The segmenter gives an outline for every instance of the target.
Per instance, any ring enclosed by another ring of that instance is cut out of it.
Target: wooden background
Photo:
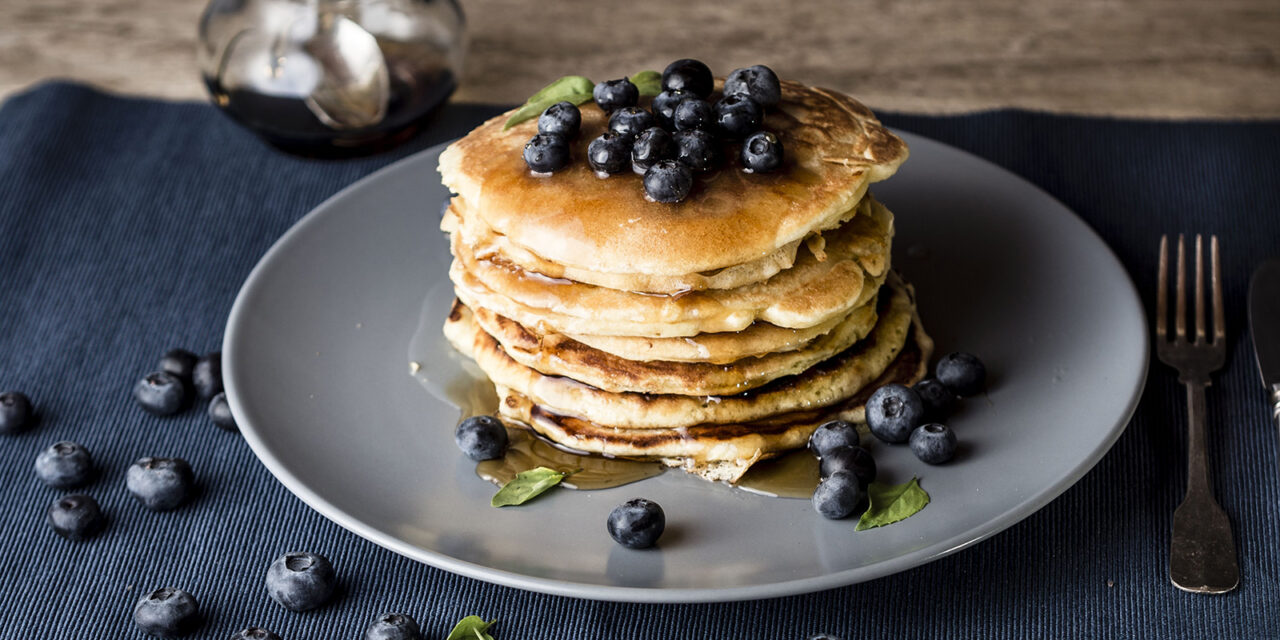
[[[1280,0],[852,0],[711,2],[707,0],[641,0],[619,3],[596,0],[463,0],[472,39],[467,68],[456,100],[518,102],[550,79],[573,72],[604,80],[644,68],[659,69],[676,57],[698,57],[722,75],[737,66],[767,63],[783,76],[847,91],[876,108],[935,113],[1013,106],[1063,112],[1135,116],[1256,118],[1280,116]],[[119,92],[182,99],[206,99],[194,61],[195,26],[204,3],[197,0],[0,0],[0,99],[47,77],[79,79]]]

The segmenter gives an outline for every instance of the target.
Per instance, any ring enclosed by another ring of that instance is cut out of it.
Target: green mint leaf
[[[661,73],[650,70],[644,70],[633,75],[628,79],[639,89],[639,95],[643,97],[648,96],[650,97],[655,96],[662,92],[662,77]]]
[[[861,517],[855,528],[856,531],[887,525],[908,518],[923,509],[930,501],[929,495],[919,486],[918,478],[913,477],[910,482],[900,485],[888,485],[876,482],[871,483],[867,489],[870,504],[867,510]]]
[[[525,104],[518,109],[512,114],[504,125],[504,131],[520,123],[540,115],[544,110],[552,105],[562,101],[568,101],[574,104],[579,105],[592,99],[592,93],[594,85],[588,78],[581,76],[565,76],[553,82],[537,92],[527,100]]]
[[[493,636],[487,633],[487,629],[495,623],[497,619],[486,622],[478,616],[472,615],[466,617],[459,621],[448,635],[446,640],[494,640]]]
[[[518,473],[515,478],[504,485],[492,498],[491,505],[497,507],[520,505],[541,494],[560,483],[563,479],[574,472],[563,472],[540,466],[535,468]]]

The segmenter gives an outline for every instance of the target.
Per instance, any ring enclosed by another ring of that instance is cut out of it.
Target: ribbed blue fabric
[[[822,631],[846,638],[1251,638],[1280,637],[1280,489],[1276,432],[1268,420],[1245,329],[1244,302],[1249,270],[1264,257],[1280,253],[1280,123],[1164,123],[1067,117],[1009,111],[950,117],[885,116],[887,123],[968,149],[1030,179],[1072,207],[1116,250],[1152,309],[1157,235],[1162,231],[1217,232],[1222,242],[1232,360],[1208,393],[1212,467],[1221,503],[1234,521],[1243,581],[1235,593],[1211,597],[1186,594],[1170,586],[1166,569],[1170,515],[1181,498],[1185,463],[1183,394],[1171,371],[1155,362],[1138,413],[1117,445],[1080,483],[1043,510],[984,543],[923,567],[864,584],[798,597],[712,605],[626,605],[532,594],[451,575],[387,552],[323,519],[275,482],[238,436],[219,431],[199,410],[160,420],[137,409],[130,387],[170,347],[217,350],[234,294],[260,256],[295,221],[342,186],[403,156],[462,133],[496,108],[450,105],[417,139],[390,154],[343,161],[301,159],[272,150],[206,105],[121,99],[72,84],[51,83],[14,97],[0,109],[0,389],[28,392],[43,418],[37,429],[0,440],[0,638],[140,638],[130,613],[139,594],[160,586],[181,587],[199,598],[206,621],[193,638],[223,638],[252,623],[273,629],[287,639],[358,638],[377,613],[396,610],[416,616],[430,637],[442,639],[454,622],[469,613],[500,619],[493,632],[499,639],[803,638]],[[60,493],[42,486],[31,471],[37,451],[60,438],[78,440],[93,452],[101,473],[84,491],[98,498],[111,522],[101,537],[77,545],[57,538],[44,522],[44,511]],[[268,599],[262,583],[268,562],[281,551],[312,549],[334,560],[344,592],[333,604],[305,615],[286,612]],[[144,510],[124,489],[124,470],[143,455],[185,456],[196,470],[202,494],[186,508],[161,515]]]

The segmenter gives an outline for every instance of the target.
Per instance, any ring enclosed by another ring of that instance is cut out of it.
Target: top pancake
[[[679,204],[661,204],[646,200],[640,176],[628,172],[600,179],[585,161],[587,144],[607,128],[607,117],[593,102],[582,105],[582,133],[572,143],[573,163],[550,176],[534,176],[524,163],[523,146],[536,131],[536,118],[502,131],[509,113],[490,119],[441,153],[440,170],[445,182],[490,229],[546,260],[594,272],[674,276],[711,271],[757,260],[803,238],[813,231],[831,228],[861,199],[870,183],[890,177],[909,154],[905,143],[882,126],[867,107],[842,93],[783,81],[782,102],[765,116],[764,128],[776,134],[785,149],[785,166],[770,174],[746,174],[737,159],[739,145],[723,146],[727,160],[719,170],[698,176],[688,198]]]

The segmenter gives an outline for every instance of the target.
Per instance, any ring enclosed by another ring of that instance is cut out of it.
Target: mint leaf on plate
[[[630,76],[629,81],[638,88],[640,97],[649,97],[656,96],[662,92],[662,77],[661,73],[650,70],[645,70]]]
[[[478,616],[472,615],[466,617],[459,621],[448,635],[446,640],[494,640],[493,636],[487,633],[487,629],[495,623],[497,619],[486,622]]]
[[[491,506],[496,507],[519,505],[543,493],[558,484],[566,477],[575,472],[563,472],[541,466],[518,473],[516,477],[501,487],[491,500]]]
[[[550,106],[562,101],[567,101],[577,105],[592,100],[592,92],[595,86],[588,78],[581,76],[565,76],[553,82],[537,92],[509,117],[503,127],[504,131],[520,123],[538,116]]]
[[[861,517],[855,528],[856,531],[887,525],[908,518],[923,509],[930,502],[930,497],[919,485],[918,478],[914,477],[908,483],[897,485],[888,485],[876,482],[871,483],[867,489],[870,504],[867,510]]]

